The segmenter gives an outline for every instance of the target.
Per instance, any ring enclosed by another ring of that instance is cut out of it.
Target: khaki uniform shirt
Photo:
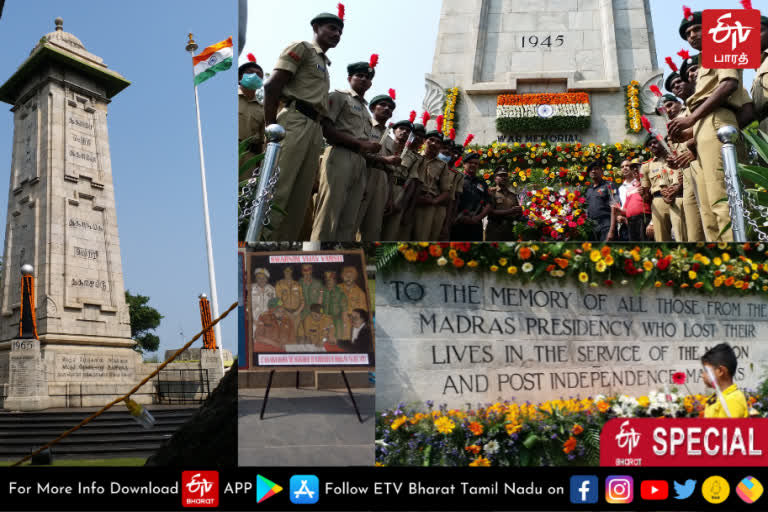
[[[238,90],[238,141],[240,142],[253,136],[255,136],[251,144],[257,154],[263,150],[264,140],[265,123],[264,106],[255,98],[248,100],[240,87]]]
[[[320,115],[327,115],[330,81],[328,68],[331,64],[321,48],[314,43],[306,42],[294,42],[283,50],[274,69],[289,71],[293,76],[284,87],[282,91],[282,99],[286,102],[296,99],[309,103]]]
[[[464,174],[460,171],[454,168],[452,171],[454,175],[453,177],[454,181],[454,198],[458,199],[463,192],[464,178],[465,180]]]
[[[493,200],[494,209],[499,210],[506,210],[518,206],[518,200],[516,194],[507,188],[505,189],[501,187],[491,187],[489,191]]]
[[[666,161],[655,158],[641,165],[641,183],[644,188],[649,188],[652,195],[671,185],[679,183],[679,173],[672,169],[668,168]]]
[[[402,159],[401,165],[397,166],[393,173],[394,177],[406,180],[412,178],[422,181],[422,176],[421,169],[424,164],[424,159],[420,154],[408,149]]]
[[[329,95],[329,112],[327,117],[332,121],[335,129],[354,138],[370,140],[373,126],[372,119],[367,109],[368,102],[362,97],[352,90],[344,91],[336,90]]]
[[[763,60],[761,65],[758,69],[753,83],[751,92],[756,114],[758,120],[762,121],[768,117],[768,49],[762,55]]]
[[[334,331],[334,326],[333,319],[327,315],[321,315],[319,319],[315,319],[313,314],[309,314],[302,322],[298,330],[298,337],[304,337],[311,343],[318,346],[322,345],[324,337],[328,341],[333,337]]]
[[[282,301],[283,305],[289,312],[294,313],[304,304],[303,297],[302,288],[299,282],[294,280],[281,279],[276,285],[275,290],[278,298]]]
[[[436,158],[429,160],[425,158],[425,162],[421,172],[424,185],[424,191],[437,196],[444,192],[451,191],[453,185],[453,181],[452,177],[449,173],[446,163]]]
[[[372,128],[370,138],[370,140],[378,143],[387,128],[386,125],[380,123],[372,118]],[[387,136],[382,144],[382,149],[378,154],[382,156],[390,156],[394,155],[394,140],[389,136]],[[377,163],[374,168],[380,169],[388,173],[394,172],[393,166]]]
[[[690,109],[693,111],[707,99],[716,90],[720,83],[727,79],[734,79],[738,81],[738,87],[729,97],[724,107],[730,108],[738,111],[743,105],[752,101],[743,86],[742,74],[742,70],[736,69],[713,69],[700,67],[698,72],[695,92],[686,102]]]

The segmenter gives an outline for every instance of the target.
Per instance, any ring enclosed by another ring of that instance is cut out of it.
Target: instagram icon
[[[610,476],[606,479],[605,486],[605,498],[607,503],[614,504],[628,504],[633,502],[633,478],[630,476]]]

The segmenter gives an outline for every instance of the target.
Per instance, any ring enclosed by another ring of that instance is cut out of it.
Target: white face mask
[[[449,163],[451,159],[451,156],[440,153],[439,153],[437,157],[437,158],[446,163]]]

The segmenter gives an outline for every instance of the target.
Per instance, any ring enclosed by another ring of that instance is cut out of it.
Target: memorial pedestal
[[[224,375],[221,358],[218,349],[200,349],[200,363],[201,369],[207,370],[207,372],[210,389],[212,391],[214,390]]]
[[[50,407],[50,399],[48,393],[46,366],[41,354],[40,341],[33,339],[15,339],[10,342],[11,348],[8,354],[8,395],[4,401],[3,408],[14,411],[30,411],[44,409]]]

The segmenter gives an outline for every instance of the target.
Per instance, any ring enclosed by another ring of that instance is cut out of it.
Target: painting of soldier
[[[251,360],[258,361],[258,354],[341,354],[370,354],[372,361],[374,346],[370,299],[363,251],[275,252],[246,252],[246,260],[248,281],[245,287],[250,296],[245,302],[248,308],[246,315],[251,325],[249,345],[253,352]]]

